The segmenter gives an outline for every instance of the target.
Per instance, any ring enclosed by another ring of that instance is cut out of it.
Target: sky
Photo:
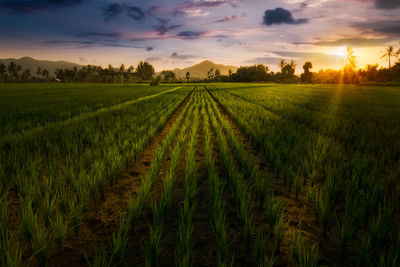
[[[345,60],[345,47],[350,46],[355,50],[360,67],[375,63],[385,66],[389,64],[381,56],[388,44],[400,49],[400,0],[214,0],[148,0],[144,1],[132,0],[0,0],[0,58],[17,58],[25,56],[49,60],[64,60],[85,65],[89,64],[118,66],[122,64],[135,66],[141,60],[149,61],[158,70],[180,68],[192,65],[207,59],[220,64],[241,66],[259,63],[268,65],[270,69],[277,71],[279,59],[296,60],[298,72],[304,62],[311,61],[314,66],[313,70],[343,67]]]

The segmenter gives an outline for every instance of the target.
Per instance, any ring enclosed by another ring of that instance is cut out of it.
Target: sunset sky
[[[139,60],[146,60],[152,63],[157,71],[192,65],[208,58],[216,63],[241,66],[259,63],[268,65],[272,70],[276,70],[279,58],[295,59],[300,67],[307,60],[313,61],[315,71],[322,68],[340,68],[343,64],[345,46],[350,45],[355,49],[361,68],[370,63],[378,63],[387,66],[387,62],[380,58],[385,48],[390,44],[400,48],[400,0],[254,0],[201,0],[187,1],[175,0],[147,1],[124,0],[0,0],[0,58],[30,56],[38,59],[65,60],[82,64],[106,65],[110,63],[116,66],[121,64],[136,65]]]

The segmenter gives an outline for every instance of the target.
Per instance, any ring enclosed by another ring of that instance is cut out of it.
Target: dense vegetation
[[[21,101],[40,118],[26,117],[32,123],[6,131],[0,141],[0,266],[38,265],[71,266],[87,265],[92,266],[189,266],[193,265],[222,266],[272,266],[276,265],[313,266],[320,264],[335,266],[398,266],[400,257],[398,213],[400,150],[399,87],[385,87],[334,85],[317,86],[262,84],[207,84],[195,87],[175,86],[151,87],[147,86],[102,88],[103,94],[99,96],[92,87],[81,87],[79,95],[67,83],[56,88],[75,97],[57,95],[52,83],[40,90],[33,85],[0,89],[0,96],[7,96],[6,104]],[[32,95],[39,96],[50,103],[54,93],[62,99],[54,109],[54,118]],[[19,125],[18,120],[26,115],[15,108],[9,119]],[[61,120],[59,113],[64,109],[70,109],[71,115]],[[89,100],[96,95],[103,108]]]
[[[116,85],[72,83],[68,84],[46,83],[35,83],[31,84],[5,84],[1,85],[0,105],[0,138],[12,133],[16,133],[46,124],[65,120],[83,113],[93,112],[99,109],[118,104],[123,102],[158,93],[164,90],[172,89],[175,85],[165,85],[161,87],[149,87],[145,85],[127,85],[115,84]]]
[[[150,82],[150,85],[156,86],[162,82],[166,83],[199,82],[265,82],[288,83],[303,83],[307,84],[311,83],[334,84],[384,83],[393,81],[400,82],[400,61],[396,62],[392,65],[392,60],[400,57],[400,49],[395,52],[393,46],[389,46],[386,51],[382,56],[387,58],[389,62],[388,68],[381,67],[377,64],[370,64],[362,68],[358,66],[357,59],[352,48],[348,47],[345,66],[338,70],[327,69],[316,72],[312,72],[313,64],[309,61],[305,62],[302,67],[304,71],[299,75],[295,75],[296,63],[294,60],[287,62],[283,58],[279,63],[280,71],[274,73],[269,67],[262,64],[258,64],[251,66],[240,66],[234,74],[230,69],[228,75],[222,75],[219,69],[210,68],[207,72],[207,78],[203,79],[196,77],[192,77],[190,72],[186,72],[186,79],[177,79],[173,71],[164,70],[155,77],[154,67],[147,62],[139,62],[136,69],[131,65],[128,69],[122,64],[119,68],[115,68],[110,65],[106,68],[99,66],[88,65],[80,68],[76,67],[72,69],[58,69],[54,72],[54,76],[46,69],[37,68],[36,75],[32,75],[30,68],[23,70],[21,66],[17,65],[11,61],[8,66],[0,63],[0,82],[44,82],[48,81],[71,82],[121,83],[137,83]]]

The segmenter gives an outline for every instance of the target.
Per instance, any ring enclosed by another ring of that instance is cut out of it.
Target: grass
[[[316,85],[226,84],[207,84],[207,90],[198,87],[155,152],[149,170],[142,179],[137,194],[131,196],[126,211],[122,210],[114,233],[107,237],[109,243],[103,244],[105,251],[98,250],[91,264],[95,266],[123,265],[125,252],[135,244],[136,225],[151,208],[154,216],[151,222],[151,238],[145,242],[147,263],[161,265],[159,252],[163,242],[165,217],[173,203],[176,169],[172,167],[160,178],[160,169],[167,156],[171,156],[170,165],[177,166],[183,155],[187,158],[185,173],[185,194],[180,215],[175,256],[178,265],[187,266],[197,261],[194,236],[198,202],[197,175],[199,171],[195,157],[193,130],[200,128],[194,124],[203,122],[204,148],[208,188],[210,227],[214,236],[215,264],[219,266],[235,265],[244,255],[261,266],[271,264],[273,257],[296,266],[314,266],[318,250],[296,236],[291,259],[280,259],[287,254],[286,239],[292,211],[290,204],[282,208],[288,197],[297,200],[299,216],[315,217],[317,224],[309,222],[307,239],[314,241],[320,238],[314,236],[321,231],[325,242],[318,244],[322,255],[334,265],[349,262],[354,265],[397,266],[399,261],[399,229],[395,223],[398,219],[398,169],[400,125],[399,110],[400,92],[397,87]],[[89,214],[106,200],[105,196],[120,180],[122,175],[156,135],[190,92],[191,86],[171,90],[176,86],[149,87],[134,85],[92,85],[37,84],[31,85],[1,85],[0,132],[0,229],[1,266],[29,265],[28,258],[41,265],[50,264],[49,255],[63,254],[64,242],[76,239],[68,236],[70,226],[79,240],[86,236],[79,233]],[[243,255],[234,255],[236,248],[232,247],[231,225],[238,225],[243,246]],[[162,179],[162,194],[153,196],[153,186],[157,179]],[[338,258],[321,252],[331,247],[336,244]],[[188,151],[183,153],[186,140],[180,135],[188,137]],[[232,201],[235,212],[226,213],[231,208],[226,201]],[[262,153],[267,162],[259,162],[258,153]]]

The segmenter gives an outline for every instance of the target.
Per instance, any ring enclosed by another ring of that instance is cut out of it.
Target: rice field
[[[221,84],[162,85],[155,87],[144,85],[49,84],[17,85],[0,85],[0,257],[0,266],[400,266],[399,202],[400,150],[400,87],[336,85]]]

